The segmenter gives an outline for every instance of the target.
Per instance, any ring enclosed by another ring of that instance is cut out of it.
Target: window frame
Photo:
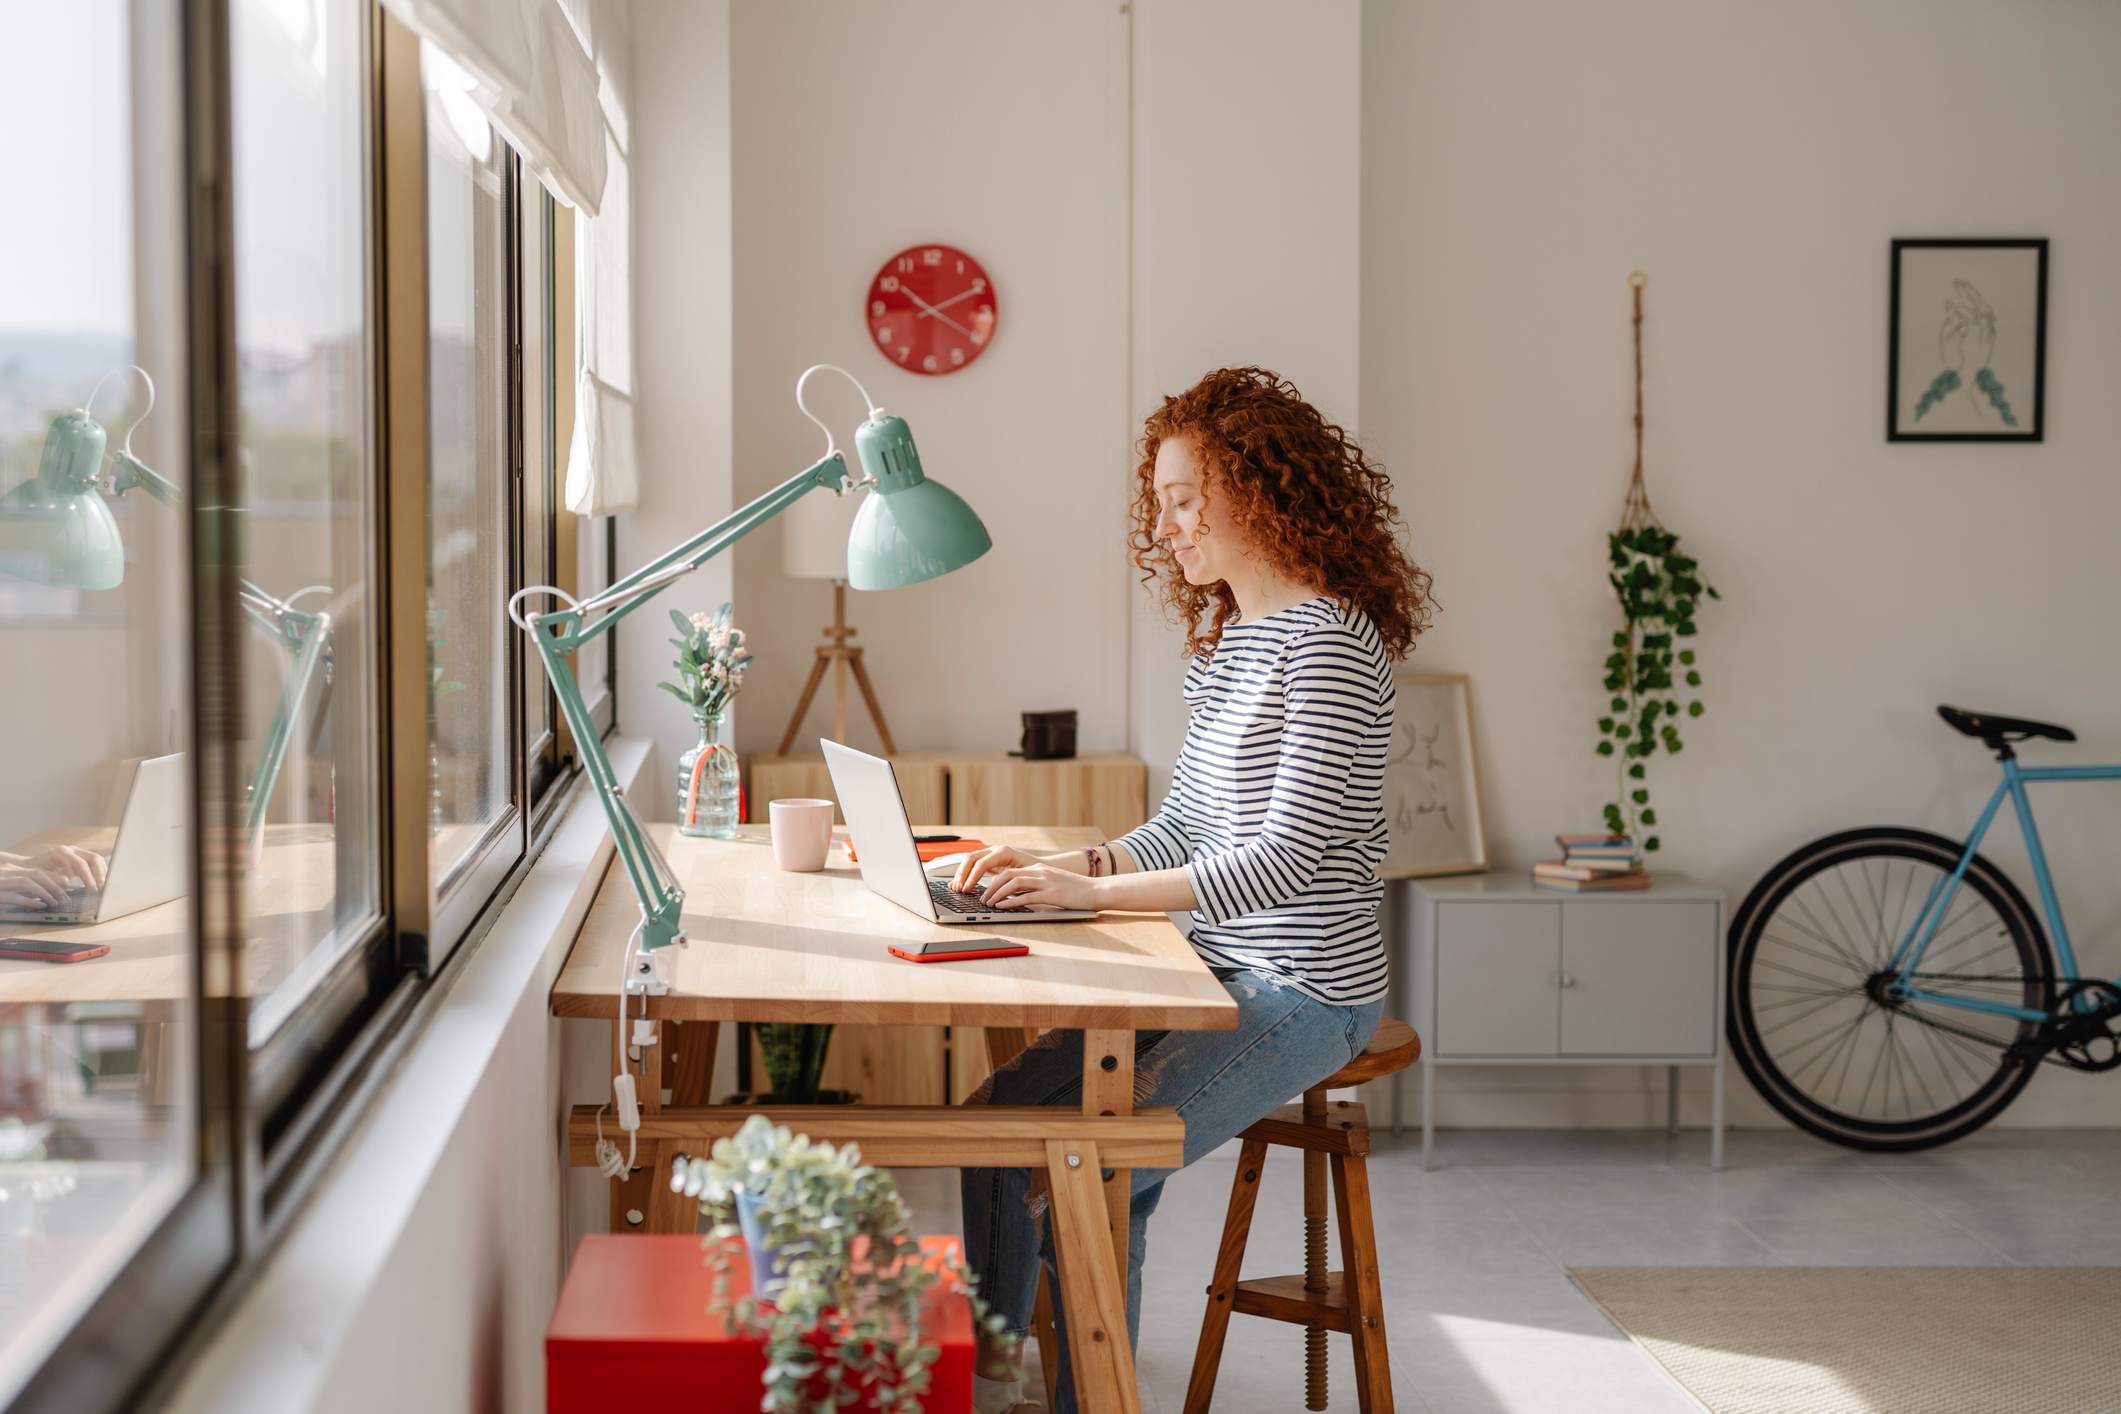
[[[185,315],[192,496],[189,519],[195,932],[191,966],[200,1017],[188,1063],[197,1079],[194,1180],[49,1352],[9,1408],[28,1414],[128,1409],[172,1391],[196,1345],[243,1296],[245,1275],[267,1259],[421,1027],[451,975],[466,962],[555,825],[579,765],[552,692],[514,628],[504,627],[508,808],[436,898],[428,840],[428,497],[431,478],[425,114],[419,39],[376,0],[344,0],[362,6],[362,154],[369,482],[377,703],[380,916],[258,1047],[249,1043],[253,1000],[240,995],[247,881],[230,847],[244,826],[243,664],[251,645],[235,592],[242,566],[234,527],[241,502],[232,139],[232,0],[188,0],[180,7],[132,6],[134,73],[152,58],[182,108]],[[542,195],[542,222],[524,220],[522,161],[504,146],[504,428],[505,584],[520,587],[531,536],[542,536],[555,583],[571,587],[582,525],[560,503],[574,383],[572,213]],[[523,385],[522,338],[533,319],[546,353],[535,389]],[[616,650],[596,692],[601,734],[613,730]],[[530,526],[524,476],[542,477],[547,518]],[[531,702],[545,695],[552,732],[530,741]],[[615,559],[615,529],[602,522],[607,566]],[[541,449],[527,433],[537,415],[548,432]]]

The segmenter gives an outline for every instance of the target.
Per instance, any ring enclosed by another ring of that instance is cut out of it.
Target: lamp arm
[[[293,735],[295,725],[329,639],[332,618],[326,612],[299,616],[307,621],[293,641],[294,659],[289,681],[283,690],[252,776],[246,836],[254,850],[261,844],[268,806]]]
[[[508,602],[509,618],[530,635],[575,742],[586,775],[605,814],[642,913],[637,964],[627,986],[659,992],[668,988],[650,959],[664,948],[685,942],[680,925],[684,895],[666,861],[654,847],[618,783],[569,659],[573,653],[680,577],[694,571],[813,490],[844,491],[848,479],[844,458],[835,451],[785,482],[587,600],[578,602],[548,585],[519,590]],[[560,599],[565,607],[544,613],[519,613],[521,600],[540,595]]]
[[[165,505],[181,509],[183,496],[181,488],[174,482],[149,467],[128,451],[120,451],[114,455],[109,485],[112,494],[120,497],[137,487],[146,489],[150,495]]]

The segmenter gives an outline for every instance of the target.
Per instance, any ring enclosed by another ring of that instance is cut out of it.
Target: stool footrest
[[[1360,1101],[1338,1101],[1329,1103],[1324,1116],[1306,1117],[1299,1101],[1282,1106],[1244,1130],[1241,1137],[1297,1149],[1349,1156],[1367,1156],[1371,1150],[1366,1108]]]
[[[1316,1326],[1345,1333],[1351,1331],[1342,1271],[1329,1273],[1325,1292],[1306,1291],[1302,1274],[1238,1281],[1232,1303],[1232,1311],[1297,1325]]]

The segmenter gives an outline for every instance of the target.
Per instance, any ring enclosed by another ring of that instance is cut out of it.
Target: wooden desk
[[[837,843],[826,871],[786,874],[775,868],[765,827],[747,825],[733,841],[689,839],[667,825],[649,827],[687,893],[686,947],[669,994],[645,999],[646,1015],[667,1023],[639,1065],[643,1118],[634,1172],[613,1186],[613,1230],[625,1230],[630,1212],[650,1231],[691,1231],[697,1205],[669,1192],[666,1161],[733,1132],[753,1113],[834,1144],[856,1139],[866,1160],[893,1167],[1044,1167],[1079,1388],[1093,1411],[1139,1410],[1124,1321],[1130,1167],[1176,1167],[1183,1162],[1183,1125],[1173,1110],[1133,1110],[1133,1032],[1138,1029],[1232,1029],[1238,1007],[1165,915],[1109,914],[1086,923],[1021,924],[984,930],[1029,945],[1031,956],[920,966],[890,956],[886,942],[955,934],[869,893]],[[1046,1027],[1084,1031],[1081,1111],[1046,1107],[859,1106],[717,1107],[706,1103],[719,1021],[974,1025],[985,1029],[997,1064]],[[608,873],[551,996],[555,1016],[617,1018],[621,958],[638,909],[622,873]],[[1095,829],[971,826],[982,839],[1050,852],[1097,842]],[[571,1163],[594,1167],[595,1106],[577,1106],[568,1121]]]

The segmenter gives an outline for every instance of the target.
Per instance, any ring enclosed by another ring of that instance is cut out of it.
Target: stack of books
[[[1650,887],[1651,877],[1643,868],[1642,858],[1626,835],[1602,833],[1556,835],[1565,857],[1538,862],[1533,866],[1533,881],[1536,886],[1572,892],[1638,890]]]

